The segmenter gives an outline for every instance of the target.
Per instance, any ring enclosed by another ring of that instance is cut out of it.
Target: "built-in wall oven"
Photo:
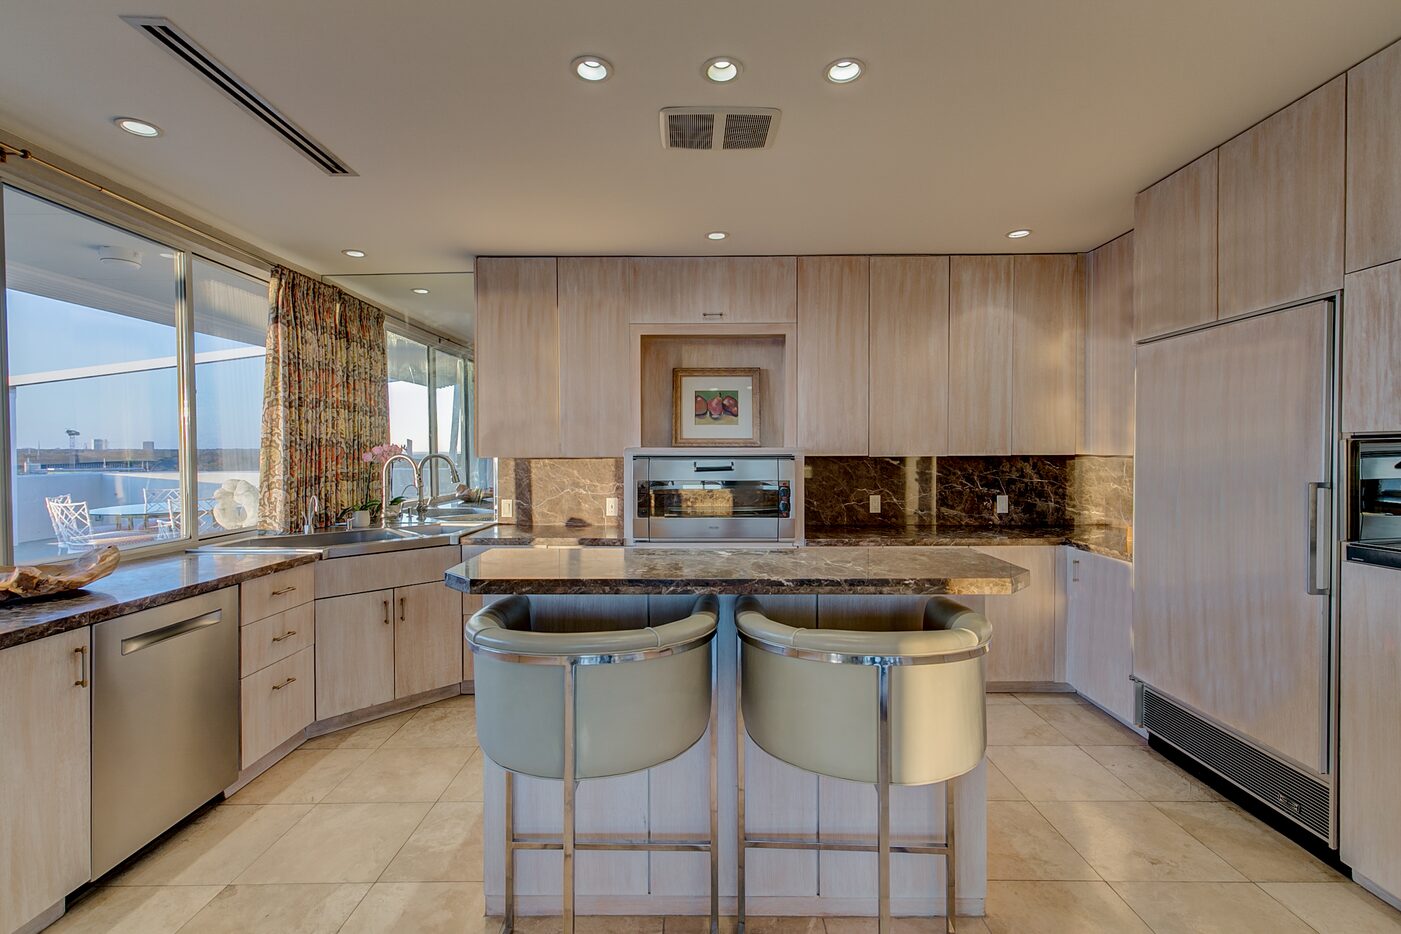
[[[795,516],[800,509],[794,454],[741,455],[692,454],[636,455],[630,458],[631,540],[648,543],[743,542],[792,543],[795,538]]]
[[[1401,436],[1354,439],[1351,443],[1348,542],[1345,556],[1350,560],[1401,568]]]

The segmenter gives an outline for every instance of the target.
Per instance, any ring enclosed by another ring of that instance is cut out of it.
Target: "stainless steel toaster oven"
[[[631,461],[631,506],[632,541],[653,543],[682,542],[793,542],[795,535],[794,513],[801,505],[795,502],[795,457],[791,455],[688,455],[637,455]]]

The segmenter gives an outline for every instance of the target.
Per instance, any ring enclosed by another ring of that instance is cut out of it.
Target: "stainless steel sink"
[[[233,541],[202,546],[193,550],[198,552],[245,553],[316,551],[328,558],[455,544],[464,530],[440,525],[425,525],[408,528],[380,528],[345,530],[331,530],[309,534],[287,534],[263,533]]]

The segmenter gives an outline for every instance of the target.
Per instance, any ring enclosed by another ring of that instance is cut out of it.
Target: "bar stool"
[[[890,933],[890,853],[941,854],[946,860],[947,932],[955,932],[956,889],[953,779],[975,769],[986,751],[985,660],[992,629],[985,617],[945,597],[927,602],[919,631],[868,631],[793,628],[766,617],[760,600],[747,596],[738,601],[736,611],[741,661],[738,806],[738,913],[741,932],[745,919],[744,855],[747,848],[835,850],[877,853],[879,933]],[[879,805],[876,843],[831,844],[821,841],[749,837],[745,831],[743,766],[745,731],[764,751],[798,768],[841,779],[875,785]],[[890,785],[928,785],[947,781],[945,840],[893,846],[890,837]]]
[[[563,851],[563,933],[574,932],[574,853],[582,851],[701,851],[710,853],[711,932],[718,932],[718,827],[713,643],[718,614],[716,597],[699,597],[688,617],[655,627],[602,631],[544,632],[533,627],[530,598],[513,595],[482,608],[469,621],[465,632],[475,663],[477,732],[483,754],[505,770],[505,907],[502,934],[515,930],[514,865],[518,849]],[[710,726],[710,839],[655,842],[649,840],[595,841],[575,839],[575,793],[578,780],[635,773],[666,762],[692,748]],[[515,773],[563,781],[563,825],[558,839],[517,838],[513,828],[513,787]]]

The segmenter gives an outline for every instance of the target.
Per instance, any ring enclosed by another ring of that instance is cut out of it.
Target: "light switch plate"
[[[616,497],[607,497],[605,501],[605,517],[617,517],[619,508],[619,499]]]
[[[995,510],[997,514],[1007,514],[1009,511],[1009,497],[1006,495],[997,495],[996,500]]]
[[[869,498],[869,512],[873,514],[877,514],[881,512],[881,496],[878,494],[872,494]]]
[[[514,503],[512,499],[502,499],[499,503],[499,517],[502,519],[509,519],[514,517]]]

